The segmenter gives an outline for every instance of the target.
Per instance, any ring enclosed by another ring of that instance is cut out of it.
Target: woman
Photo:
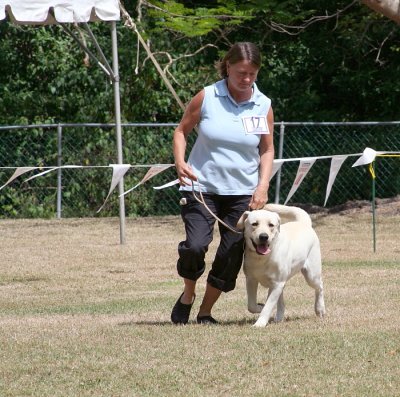
[[[206,87],[193,97],[174,133],[173,144],[175,164],[183,195],[181,213],[186,232],[186,240],[181,242],[178,247],[179,258],[177,264],[178,274],[184,279],[184,291],[178,299],[171,313],[171,321],[176,324],[187,324],[195,296],[196,281],[205,272],[205,255],[212,240],[215,219],[204,206],[195,199],[192,190],[201,191],[205,201],[210,210],[225,223],[234,227],[243,212],[249,209],[261,209],[268,201],[268,191],[274,155],[273,136],[273,113],[270,99],[260,92],[255,83],[261,64],[261,55],[254,43],[242,42],[233,45],[217,67],[222,80]],[[219,223],[220,242],[207,279],[206,291],[197,316],[197,324],[216,324],[217,322],[211,315],[211,311],[220,294],[234,289],[243,258],[243,237]],[[187,137],[197,125],[198,135],[187,162],[185,156]]]

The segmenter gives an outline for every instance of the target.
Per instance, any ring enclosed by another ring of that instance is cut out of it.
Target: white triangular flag
[[[156,175],[169,168],[173,166],[172,164],[168,164],[164,165],[157,165],[151,166],[147,173],[145,175],[139,183],[138,183],[133,187],[122,194],[122,195],[126,195],[127,194]]]
[[[27,182],[40,176],[46,175],[46,174],[51,172],[55,170],[61,169],[76,168],[81,168],[84,166],[76,165],[64,165],[66,166],[57,167],[53,167],[42,172],[38,174],[36,174],[25,180],[23,181],[26,182]]]
[[[324,205],[325,206],[329,197],[333,184],[340,169],[345,160],[348,158],[348,155],[338,155],[332,157],[331,162],[329,178],[326,191],[326,195]]]
[[[127,171],[130,169],[131,165],[129,164],[111,164],[109,165],[113,168],[113,172],[111,184],[109,192],[103,204],[97,211],[98,214],[102,209],[106,203],[109,197],[115,188],[121,180]]]
[[[311,168],[315,162],[317,158],[306,158],[301,160],[300,161],[300,162],[296,177],[291,189],[286,200],[284,204],[286,205],[286,204],[294,194]]]
[[[32,170],[40,168],[38,167],[18,167],[13,174],[9,179],[4,185],[0,187],[0,190],[7,186],[9,184],[15,179],[21,175]]]
[[[367,147],[368,148],[365,148],[363,153],[359,159],[352,165],[352,167],[369,164],[373,162],[375,159],[377,153],[376,151],[372,149]]]
[[[277,172],[281,167],[285,160],[281,159],[277,159],[273,161],[273,166],[271,175],[270,180],[272,179]]]
[[[44,171],[38,174],[36,174],[24,180],[24,182],[27,182],[40,176],[42,176],[48,173],[49,173],[54,170],[58,169],[60,167],[53,167],[55,168],[51,168]]]

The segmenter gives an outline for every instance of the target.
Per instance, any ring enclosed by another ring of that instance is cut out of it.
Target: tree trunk
[[[363,3],[375,11],[382,14],[400,24],[400,0],[362,0],[362,4]]]

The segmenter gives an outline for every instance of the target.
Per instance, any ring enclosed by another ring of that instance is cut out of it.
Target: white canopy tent
[[[116,23],[120,18],[119,0],[0,0],[0,21],[8,17],[13,23],[22,24],[40,25],[59,24],[67,33],[71,35],[74,39],[90,57],[92,57],[109,77],[114,87],[114,98],[115,118],[117,145],[117,156],[118,164],[123,164],[120,102],[118,52],[117,42]],[[111,23],[112,57],[112,68],[108,63],[87,23],[94,21],[105,21]],[[97,50],[98,57],[83,44],[78,36],[71,31],[66,24],[77,23],[82,24],[92,40]],[[119,183],[120,244],[125,244],[125,222],[124,183],[122,179]]]

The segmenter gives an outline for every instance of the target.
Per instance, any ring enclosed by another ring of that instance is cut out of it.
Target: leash
[[[205,207],[208,212],[220,223],[231,231],[238,234],[242,234],[242,232],[235,229],[230,226],[223,221],[215,214],[212,211],[208,206],[205,201],[202,194],[199,182],[197,180],[198,186],[198,192],[200,197],[197,196],[195,192],[194,185],[194,181],[190,181],[192,182],[192,193],[194,198]]]

